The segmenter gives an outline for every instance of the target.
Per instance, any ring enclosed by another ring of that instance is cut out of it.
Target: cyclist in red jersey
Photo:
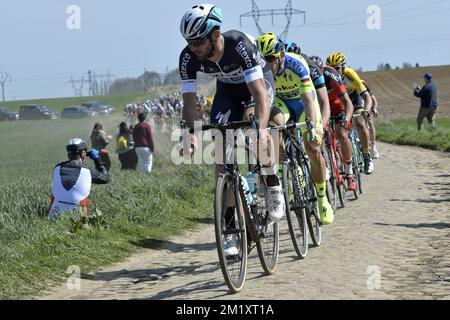
[[[321,58],[317,56],[310,56],[311,60],[316,63],[319,68],[323,71],[330,104],[331,114],[332,117],[337,117],[344,113],[345,113],[345,123],[343,120],[341,124],[336,126],[336,136],[340,144],[345,163],[346,171],[346,177],[348,186],[348,190],[354,191],[357,186],[355,177],[352,173],[352,144],[348,137],[348,131],[352,129],[352,124],[351,120],[353,112],[353,106],[341,76],[334,68],[323,64],[323,62]]]

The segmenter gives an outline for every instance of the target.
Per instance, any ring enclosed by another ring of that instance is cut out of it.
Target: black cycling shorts
[[[238,84],[226,84],[220,81],[217,81],[216,92],[211,109],[211,114],[210,121],[212,124],[217,123],[225,123],[243,120],[244,112],[246,108],[254,106],[254,100],[250,92],[246,83]],[[274,97],[275,91],[273,73],[270,71],[264,73],[264,77],[270,100],[271,108]]]
[[[358,110],[363,109],[365,108],[364,101],[361,95],[359,94],[354,93],[350,95],[350,98],[352,102],[354,108],[354,112]]]

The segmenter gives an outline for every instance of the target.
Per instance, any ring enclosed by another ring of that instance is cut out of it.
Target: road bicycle
[[[261,167],[259,163],[248,165],[248,176],[254,177],[254,181],[248,181],[240,172],[238,162],[236,149],[237,145],[235,138],[230,149],[223,143],[223,149],[227,159],[233,158],[232,163],[225,164],[224,169],[217,177],[214,204],[214,218],[216,243],[222,274],[229,289],[233,294],[241,291],[245,283],[249,253],[256,245],[259,259],[264,270],[268,274],[272,274],[275,270],[278,262],[279,242],[279,224],[270,220],[267,208],[267,185],[265,176],[261,175]],[[235,131],[244,128],[251,128],[258,132],[254,117],[250,115],[250,121],[231,122],[227,124],[219,124],[203,125],[199,128],[188,129],[190,133],[209,130],[216,130],[215,135],[221,134],[223,138],[229,130]],[[232,236],[236,241],[237,253],[232,255],[225,255],[225,243]],[[186,125],[183,120],[180,124],[183,133],[186,129]],[[249,182],[252,186],[253,192],[250,191]]]

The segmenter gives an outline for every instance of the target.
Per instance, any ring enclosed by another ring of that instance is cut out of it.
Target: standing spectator
[[[426,117],[431,127],[435,127],[435,118],[438,105],[437,100],[437,88],[432,79],[432,73],[425,73],[425,75],[423,76],[425,84],[422,88],[418,85],[416,87],[413,92],[415,96],[421,98],[421,103],[417,118],[418,129],[420,132],[423,128],[423,119]]]
[[[95,123],[93,130],[90,137],[92,148],[100,151],[100,159],[105,165],[108,171],[110,170],[111,165],[111,161],[107,149],[106,151],[106,147],[109,143],[112,138],[112,136],[107,134],[103,129],[103,125],[99,123]]]
[[[152,133],[151,128],[149,124],[145,122],[146,118],[146,113],[139,113],[138,116],[139,123],[134,127],[133,132],[133,136],[134,146],[139,162],[139,167],[140,171],[146,173],[150,174],[152,169],[152,161],[154,149],[154,142]]]
[[[118,154],[118,158],[121,164],[121,170],[132,169],[130,170],[135,170],[137,165],[138,160],[135,151],[132,147],[133,146],[132,133],[127,126],[126,122],[121,122],[119,126],[119,132],[116,138],[116,153]]]

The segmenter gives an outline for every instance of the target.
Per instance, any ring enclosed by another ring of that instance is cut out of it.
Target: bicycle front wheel
[[[293,244],[298,257],[302,259],[306,257],[308,249],[308,232],[306,218],[306,213],[304,205],[302,204],[300,180],[298,169],[298,164],[297,164],[289,160],[284,162],[283,163],[283,170],[282,174],[283,188],[286,207],[286,215],[290,233]]]
[[[216,242],[221,269],[226,283],[232,293],[237,293],[243,288],[246,276],[247,268],[247,241],[245,221],[243,213],[242,204],[238,189],[234,185],[234,180],[230,172],[224,172],[218,177],[216,185],[215,200],[215,208],[214,217]],[[225,243],[231,239],[235,242],[236,249],[236,254],[228,255],[225,252]]]
[[[323,154],[328,173],[327,180],[326,194],[327,198],[333,209],[333,211],[336,211],[337,207],[338,190],[337,183],[336,169],[334,166],[334,162],[329,149],[328,146]]]

